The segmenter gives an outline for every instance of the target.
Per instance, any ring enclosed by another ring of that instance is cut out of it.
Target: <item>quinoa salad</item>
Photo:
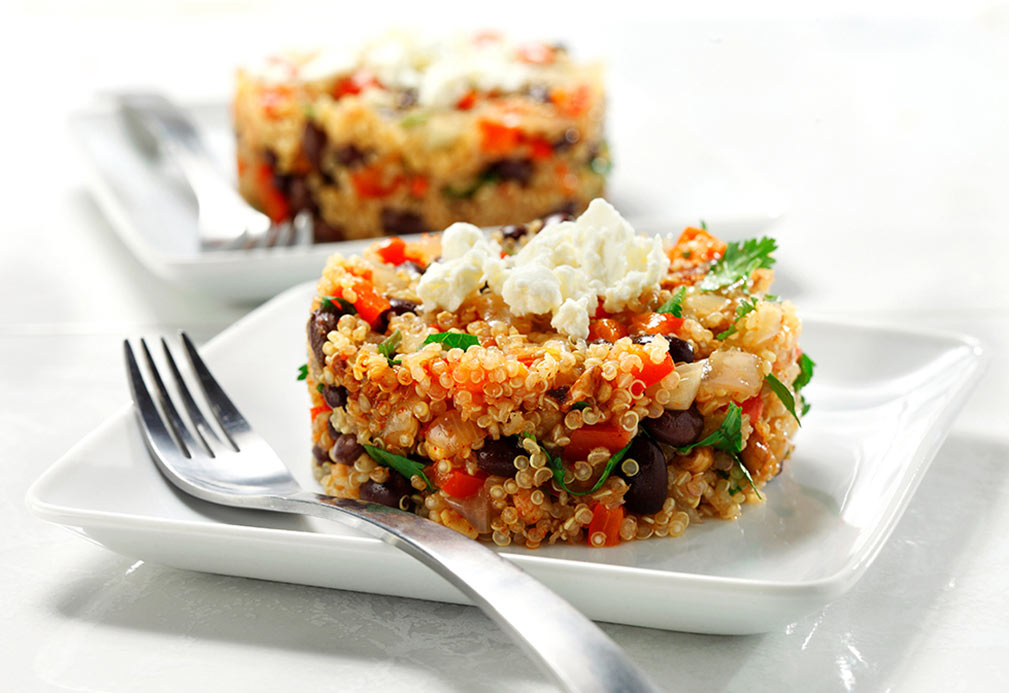
[[[637,234],[608,202],[596,198],[581,216],[561,215],[487,232],[463,222],[410,243],[394,237],[374,243],[362,256],[333,255],[327,262],[307,323],[308,363],[300,369],[312,401],[313,472],[327,494],[379,503],[417,513],[477,540],[533,548],[558,542],[603,547],[636,540],[681,535],[689,525],[712,518],[736,520],[745,504],[760,503],[791,452],[792,439],[808,406],[800,393],[815,366],[798,344],[802,326],[792,303],[771,294],[775,243],[770,237],[725,244],[701,226],[664,239]]]
[[[277,222],[288,221],[301,211],[312,215],[316,242],[438,231],[459,220],[489,226],[542,217],[557,212],[580,213],[592,198],[602,195],[610,161],[604,134],[604,94],[599,65],[574,63],[563,45],[543,42],[517,43],[491,31],[431,39],[395,31],[358,47],[286,53],[239,71],[233,105],[239,187],[242,196]]]

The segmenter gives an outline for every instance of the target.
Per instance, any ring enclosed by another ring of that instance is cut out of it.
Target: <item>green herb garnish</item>
[[[793,396],[785,384],[772,374],[765,375],[765,381],[786,408],[801,426],[801,422],[795,410],[795,401]]]
[[[461,188],[454,188],[450,186],[446,186],[442,188],[442,193],[447,197],[458,199],[470,199],[482,187],[487,184],[497,182],[501,177],[492,171],[484,171],[468,186]]]
[[[299,381],[306,380],[308,373],[308,368],[307,363],[298,367],[298,373],[297,380]]]
[[[702,290],[711,291],[733,285],[749,277],[752,272],[759,268],[770,268],[776,260],[770,254],[778,248],[773,238],[763,237],[739,242],[728,243],[724,254],[711,268],[699,285]]]
[[[423,471],[424,465],[421,463],[400,455],[392,453],[372,445],[364,444],[363,446],[368,455],[375,461],[384,466],[393,468],[409,480],[415,475],[419,475],[423,479],[429,490],[435,488]]]
[[[399,365],[402,361],[392,357],[398,347],[402,341],[402,332],[397,328],[393,333],[382,342],[377,347],[380,354],[385,356],[390,366]]]
[[[459,348],[465,350],[472,346],[476,346],[480,344],[479,340],[476,336],[465,333],[453,332],[443,332],[430,335],[424,340],[423,345],[434,343],[441,343],[444,349]]]
[[[355,315],[357,311],[354,305],[347,300],[341,297],[331,296],[324,296],[322,299],[322,304],[324,308],[346,314]]]
[[[411,113],[400,119],[399,123],[402,127],[407,128],[414,127],[423,123],[429,119],[430,115],[428,112],[422,111],[416,111],[418,112]]]
[[[657,311],[659,313],[668,313],[678,318],[682,317],[682,303],[685,296],[686,286],[680,286],[671,298],[660,307]]]
[[[692,251],[687,250],[681,252],[681,257],[685,259],[690,259],[692,255]]]
[[[811,406],[799,391],[806,386],[812,378],[815,365],[814,361],[804,353],[799,358],[800,373],[796,378],[793,384],[793,388],[798,395],[802,404],[801,413],[805,417]]]
[[[763,499],[753,481],[748,470],[743,463],[739,456],[743,446],[741,434],[742,411],[738,404],[730,403],[725,418],[718,429],[703,439],[690,445],[676,448],[681,454],[687,454],[698,447],[712,446],[730,455],[746,477],[758,498]]]
[[[533,434],[524,431],[521,437],[530,438],[536,442],[546,457],[548,465],[552,471],[554,479],[563,490],[574,496],[582,496],[590,494],[598,490],[608,478],[616,466],[625,456],[633,441],[628,442],[623,448],[613,454],[605,466],[597,482],[589,489],[585,491],[573,491],[563,481],[565,469],[560,458],[553,456],[538,442]]]
[[[728,329],[716,335],[716,339],[723,340],[737,331],[737,325],[740,319],[757,308],[757,299],[754,297],[742,301],[737,307],[736,312],[736,317]]]
[[[705,222],[702,218],[700,221],[700,226],[702,230],[706,232],[707,231],[707,227]]]
[[[318,383],[315,390],[321,394],[323,392],[324,386],[322,383]]]
[[[577,401],[571,405],[570,410],[577,411],[585,409],[591,405],[587,401],[581,400]]]

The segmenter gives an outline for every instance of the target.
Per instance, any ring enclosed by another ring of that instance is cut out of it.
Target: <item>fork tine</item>
[[[293,232],[293,228],[291,222],[283,222],[277,226],[275,235],[271,243],[271,247],[286,247],[290,245],[295,236]]]
[[[161,417],[147,388],[131,347],[128,340],[124,340],[124,353],[128,374],[128,379],[145,442],[154,455],[159,465],[163,465],[165,460],[183,454],[189,458],[188,453],[179,449],[174,443],[172,438]],[[165,447],[171,443],[172,448]]]
[[[178,368],[174,358],[165,339],[161,338],[162,345],[165,357],[171,371],[184,406],[192,422],[203,447],[212,457],[215,453],[211,443],[223,444],[220,438],[210,425],[195,401]]]
[[[142,337],[140,341],[150,376],[154,383],[159,403],[168,425],[175,434],[177,443],[182,451],[188,456],[196,444],[195,440],[174,405],[156,366],[146,341]]]
[[[223,390],[211,373],[200,356],[192,342],[184,331],[180,331],[180,336],[182,340],[191,365],[196,373],[201,387],[214,415],[236,450],[240,449],[235,440],[236,436],[251,433],[251,426]]]

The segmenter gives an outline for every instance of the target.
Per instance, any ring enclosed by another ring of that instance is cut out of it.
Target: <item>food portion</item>
[[[308,362],[303,371],[311,394],[314,472],[327,493],[410,510],[477,539],[536,548],[546,542],[586,543],[594,547],[682,534],[690,524],[708,518],[735,519],[745,504],[761,502],[764,488],[781,470],[806,407],[800,391],[812,374],[813,363],[798,347],[801,325],[793,305],[770,294],[775,242],[769,238],[726,244],[701,228],[687,228],[676,240],[638,235],[606,200],[595,199],[577,220],[569,215],[502,228],[489,235],[463,222],[409,244],[396,237],[377,242],[361,257],[331,256],[319,283],[308,324]]]
[[[577,213],[602,192],[610,157],[603,137],[604,97],[599,66],[574,63],[563,46],[541,43],[514,43],[494,33],[480,33],[431,42],[406,34],[389,34],[356,50],[314,52],[273,57],[260,67],[239,71],[234,106],[239,188],[244,197],[279,223],[304,210],[314,215],[317,242],[440,230],[459,220],[487,227],[562,212]]]

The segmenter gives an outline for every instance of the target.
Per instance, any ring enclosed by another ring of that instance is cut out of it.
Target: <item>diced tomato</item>
[[[366,199],[384,197],[394,192],[403,180],[398,177],[388,179],[382,166],[377,165],[363,167],[351,174],[351,181],[358,197]]]
[[[670,251],[670,257],[674,261],[678,258],[685,258],[699,263],[709,261],[721,256],[726,248],[726,243],[713,236],[705,230],[693,227],[688,227],[681,234],[676,243]],[[686,257],[686,253],[691,254]]]
[[[620,544],[620,530],[624,517],[624,509],[622,505],[609,510],[601,501],[592,508],[593,516],[588,528],[588,543],[592,546],[597,548],[601,545],[593,544],[592,537],[601,531],[605,536],[605,542],[600,546],[614,546]]]
[[[555,50],[552,46],[539,42],[533,42],[520,45],[517,49],[517,55],[520,60],[527,63],[542,65],[548,64],[554,61],[555,57]]]
[[[423,198],[427,193],[430,187],[430,183],[427,177],[421,176],[414,176],[409,179],[409,191],[411,196],[418,198]]]
[[[671,356],[667,354],[664,359],[657,364],[652,362],[642,348],[641,356],[644,366],[635,373],[636,378],[642,381],[646,388],[660,381],[675,369],[675,365]]]
[[[475,105],[477,97],[477,92],[474,90],[470,90],[456,102],[456,108],[460,110],[470,110]]]
[[[570,435],[571,441],[563,450],[563,456],[569,460],[584,460],[594,448],[603,447],[613,453],[624,447],[631,440],[632,432],[624,429],[615,422],[606,422],[599,424],[586,426],[573,430]]]
[[[282,117],[284,108],[290,101],[293,94],[293,90],[290,86],[284,85],[276,85],[264,89],[260,96],[261,102],[266,116],[271,119]]]
[[[374,287],[371,283],[364,280],[358,280],[353,288],[356,295],[356,299],[353,304],[359,315],[374,327],[378,318],[383,312],[391,307],[389,301],[375,291]]]
[[[264,212],[273,222],[278,223],[287,219],[290,212],[289,203],[283,194],[276,186],[274,182],[274,172],[271,166],[265,162],[258,165],[256,169],[256,185],[259,202]]]
[[[545,137],[537,136],[529,139],[529,144],[531,148],[531,158],[535,161],[541,161],[552,157],[554,153],[553,145]]]
[[[660,313],[643,313],[631,317],[630,322],[630,332],[637,334],[659,334],[666,335],[675,334],[682,325],[684,319],[676,317],[670,314]]]
[[[518,128],[510,127],[494,121],[480,121],[479,125],[481,130],[482,139],[481,144],[483,151],[489,154],[507,154],[517,147],[521,140],[521,133]]]
[[[406,244],[400,237],[393,237],[382,241],[377,244],[376,249],[377,253],[384,263],[398,265],[406,261],[405,250]]]
[[[348,95],[355,95],[360,93],[365,89],[372,86],[377,87],[381,87],[382,85],[373,74],[364,70],[362,70],[340,80],[335,86],[332,91],[332,95],[336,100]]]
[[[763,400],[759,393],[757,395],[743,402],[741,406],[742,414],[748,415],[751,425],[761,418],[764,404],[763,405]]]
[[[564,89],[556,88],[551,91],[550,96],[551,101],[565,114],[569,116],[576,117],[584,113],[588,106],[590,98],[590,93],[587,85],[580,85],[572,91]]]
[[[314,420],[320,413],[332,411],[331,407],[325,404],[318,406],[314,407],[310,409],[311,419]]]
[[[589,327],[589,333],[588,337],[589,341],[600,339],[613,343],[618,339],[628,335],[628,330],[626,326],[616,320],[606,318],[591,321]]]
[[[485,472],[480,472],[476,475],[471,475],[461,468],[452,469],[446,476],[435,472],[433,480],[436,485],[447,494],[456,498],[468,498],[479,492],[482,487],[487,476]]]

